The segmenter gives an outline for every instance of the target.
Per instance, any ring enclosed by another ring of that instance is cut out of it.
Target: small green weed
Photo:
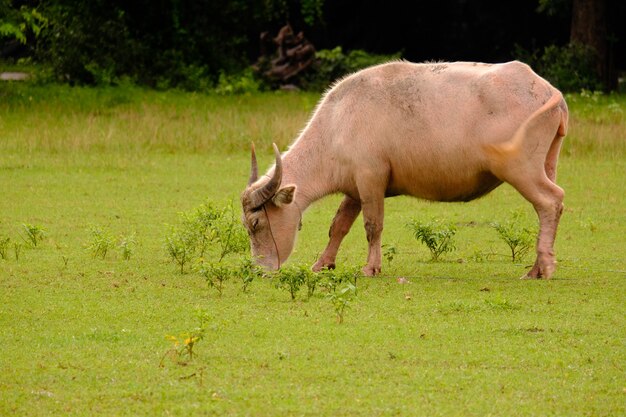
[[[335,310],[337,318],[337,323],[342,324],[343,323],[345,310],[349,307],[349,305],[356,295],[356,287],[352,283],[348,283],[348,284],[339,290],[328,294],[327,298],[332,304]]]
[[[382,247],[383,252],[383,256],[387,262],[388,266],[389,266],[395,257],[398,253],[398,251],[396,246],[392,244],[383,244]]]
[[[343,283],[348,283],[354,287],[354,293],[356,296],[358,289],[358,280],[362,275],[362,271],[357,267],[343,267],[345,268],[338,269],[334,271],[335,278],[336,282]]]
[[[276,272],[277,278],[276,287],[285,289],[289,291],[292,300],[295,301],[297,294],[301,287],[307,283],[309,275],[314,274],[307,265],[291,265],[283,268]]]
[[[319,286],[328,292],[336,292],[339,287],[343,284],[350,283],[354,286],[356,291],[357,282],[362,273],[358,267],[343,267],[345,268],[331,269],[324,269],[319,272],[320,278]]]
[[[264,273],[263,269],[258,265],[254,261],[251,257],[247,256],[241,262],[237,274],[242,281],[242,290],[244,293],[247,292],[248,287],[254,280],[254,279],[262,277]]]
[[[134,252],[137,244],[135,237],[135,233],[128,235],[120,235],[118,243],[118,247],[124,260],[129,260]]]
[[[232,202],[223,209],[222,209],[215,225],[214,230],[219,249],[219,261],[222,261],[229,254],[241,253],[245,251],[249,248],[249,244],[248,237],[235,212]]]
[[[7,258],[7,254],[8,250],[11,241],[10,237],[0,236],[0,258],[4,260],[8,259]]]
[[[456,227],[452,224],[445,224],[440,220],[434,219],[427,223],[423,223],[413,218],[406,226],[413,232],[415,238],[427,246],[430,252],[433,261],[437,261],[442,254],[454,251],[456,247],[453,239],[457,231]]]
[[[14,242],[13,246],[14,252],[14,254],[16,261],[20,261],[19,260],[23,246],[20,242]]]
[[[91,242],[88,248],[94,258],[99,257],[104,260],[110,250],[114,247],[115,243],[115,239],[108,229],[102,227],[96,226],[92,226],[89,228],[89,232],[91,235]]]
[[[494,222],[490,224],[498,233],[499,237],[506,243],[510,250],[512,262],[523,259],[532,247],[536,233],[528,227],[522,226],[522,211],[513,211],[510,219],[503,223]]]
[[[9,255],[9,248],[13,248],[14,257],[16,261],[20,261],[19,260],[24,243],[10,240],[12,239],[8,236],[0,236],[0,259],[7,260]],[[29,246],[33,244],[29,243]]]
[[[214,288],[218,291],[220,298],[222,295],[224,283],[233,276],[233,271],[228,266],[217,263],[205,263],[201,260],[197,269],[200,274],[204,277],[206,281],[209,286]]]
[[[363,275],[359,267],[345,267],[337,269],[324,269],[319,272],[315,273],[303,267],[301,267],[305,276],[305,280],[304,282],[307,287],[307,299],[313,296],[317,287],[321,287],[325,292],[336,292],[337,288],[342,284],[348,283],[354,286],[356,294],[358,278]]]
[[[314,294],[316,289],[322,278],[322,274],[318,273],[311,273],[306,276],[306,279],[305,284],[307,288],[307,299],[310,299]]]
[[[166,357],[172,358],[174,362],[180,365],[187,365],[193,358],[195,354],[194,348],[198,343],[204,339],[206,334],[208,325],[211,320],[210,314],[205,309],[199,309],[196,311],[196,315],[198,322],[198,326],[189,331],[180,333],[178,336],[172,335],[167,335],[165,338],[173,344],[172,348],[167,351],[162,358],[160,363],[160,367],[164,367],[164,361]]]
[[[209,253],[221,262],[225,257],[231,254],[244,252],[248,247],[248,240],[245,231],[235,215],[235,210],[232,202],[223,208],[217,208],[209,201],[190,212],[184,212],[179,214],[180,221],[178,226],[170,226],[165,238],[165,248],[171,260],[180,266],[181,273],[185,273],[185,266],[195,259],[202,258]]]
[[[178,229],[174,227],[170,227],[168,234],[165,237],[165,248],[172,261],[179,265],[181,274],[185,273],[185,267],[194,257],[197,250],[196,241],[196,235],[185,229]]]
[[[45,230],[43,227],[36,225],[26,223],[22,225],[23,230],[27,236],[23,239],[32,247],[37,247],[40,242],[42,241],[45,236]]]
[[[319,286],[330,292],[334,293],[341,284],[349,284],[353,289],[356,294],[357,287],[357,281],[361,274],[359,268],[355,267],[340,269],[324,269],[318,273],[312,272],[307,265],[292,265],[281,269],[275,273],[277,278],[276,287],[288,290],[292,300],[296,299],[298,293],[302,286],[306,286],[307,290],[307,300],[313,295],[317,287]]]
[[[199,257],[203,257],[209,245],[216,237],[215,225],[221,214],[219,210],[212,205],[212,203],[208,202],[199,206],[190,212],[180,214],[182,226],[182,229],[187,231],[189,235],[189,244],[195,246]]]

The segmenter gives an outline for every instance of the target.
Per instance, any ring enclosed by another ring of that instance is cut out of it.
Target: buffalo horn
[[[248,182],[248,186],[252,185],[253,183],[257,181],[258,177],[258,167],[257,160],[255,152],[255,147],[253,142],[251,145],[251,166],[250,177]]]
[[[266,203],[275,195],[279,188],[282,180],[282,161],[280,153],[276,144],[273,144],[276,160],[274,173],[270,180],[262,187],[252,193],[251,200],[252,207],[258,208]]]

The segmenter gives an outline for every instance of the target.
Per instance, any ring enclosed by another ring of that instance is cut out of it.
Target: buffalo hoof
[[[314,272],[319,272],[325,269],[333,270],[337,267],[336,266],[334,262],[327,262],[317,261],[310,269]]]
[[[543,278],[540,276],[534,276],[530,274],[530,272],[519,278],[522,280],[535,280]]]
[[[524,280],[541,279],[550,279],[555,269],[554,265],[551,265],[544,268],[540,268],[536,263],[531,270],[526,274],[520,278]]]
[[[369,276],[369,277],[377,275],[381,273],[381,268],[380,266],[376,267],[372,266],[367,265],[369,266],[365,266],[362,270],[363,275],[365,276]]]

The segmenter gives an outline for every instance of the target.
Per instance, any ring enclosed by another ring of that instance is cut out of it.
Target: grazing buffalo
[[[304,210],[313,202],[329,194],[341,193],[345,196],[331,224],[328,245],[312,269],[333,268],[340,243],[362,210],[369,249],[367,264],[362,270],[367,276],[381,272],[381,241],[385,196],[408,195],[434,201],[470,201],[486,194],[504,182],[509,183],[535,207],[540,223],[535,264],[525,276],[531,278],[549,278],[555,270],[554,241],[563,206],[564,191],[555,183],[558,156],[568,123],[568,109],[561,93],[523,63],[515,61],[501,64],[465,63],[426,63],[392,62],[364,69],[339,81],[324,95],[302,133],[282,156],[274,144],[276,163],[265,175],[259,178],[254,148],[249,182],[241,197],[244,224],[250,236],[252,253],[258,263],[270,269],[277,269],[290,256]]]

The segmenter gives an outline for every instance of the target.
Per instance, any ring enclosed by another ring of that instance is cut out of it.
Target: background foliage
[[[566,90],[594,89],[600,85],[588,70],[590,56],[579,47],[568,46],[572,1],[558,0],[493,2],[489,0],[443,0],[438,2],[396,3],[308,0],[167,0],[126,2],[121,0],[80,2],[68,0],[0,0],[0,59],[34,61],[45,69],[39,78],[79,84],[109,85],[130,82],[153,87],[205,91],[214,88],[221,78],[222,92],[230,93],[262,88],[251,83],[249,74],[244,73],[243,82],[238,75],[259,57],[259,34],[265,31],[274,34],[287,22],[313,42],[318,52],[318,62],[298,83],[301,87],[321,89],[346,72],[359,68],[358,61],[365,65],[391,55],[417,62],[427,60],[466,60],[496,62],[519,57],[537,65],[539,72]],[[610,58],[618,68],[626,67],[626,28],[620,23],[626,15],[626,5],[616,0],[607,0],[609,42],[615,52]],[[234,87],[230,88],[224,76],[231,77]],[[572,81],[566,76],[570,71],[576,74]]]

